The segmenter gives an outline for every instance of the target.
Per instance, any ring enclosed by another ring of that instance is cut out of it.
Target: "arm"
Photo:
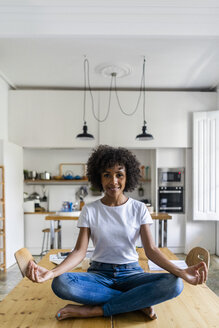
[[[181,269],[168,260],[164,254],[158,249],[154,243],[150,230],[149,224],[145,224],[141,226],[140,232],[142,241],[146,256],[152,261],[167,271],[175,275],[176,276],[180,277],[189,283],[194,285],[202,283],[206,281],[207,277],[207,272],[208,270],[206,264],[202,262],[196,265],[189,267],[186,269]]]
[[[43,282],[47,280],[52,279],[72,269],[76,266],[83,260],[86,255],[86,253],[88,246],[90,235],[90,229],[88,228],[80,228],[80,230],[76,245],[74,249],[61,264],[57,266],[53,269],[51,270],[47,270],[47,269],[37,265],[32,261],[29,262],[26,274],[27,277],[34,282]]]

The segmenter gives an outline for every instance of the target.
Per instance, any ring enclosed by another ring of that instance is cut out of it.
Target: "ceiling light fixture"
[[[143,120],[142,133],[137,135],[136,138],[136,140],[142,141],[153,140],[153,136],[145,131],[147,130],[146,123],[147,123],[145,119],[145,59],[144,57],[143,66],[142,74],[143,88]]]
[[[109,115],[111,103],[111,96],[113,88],[113,81],[114,83],[114,89],[118,105],[122,113],[127,116],[131,116],[135,114],[139,106],[140,100],[143,92],[143,122],[142,133],[136,136],[136,140],[152,140],[154,137],[146,132],[147,126],[146,128],[145,111],[145,57],[143,63],[142,74],[140,86],[140,90],[136,105],[133,111],[128,113],[123,109],[120,101],[117,89],[117,84],[116,79],[120,72],[124,73],[128,76],[129,72],[127,68],[122,70],[115,66],[106,67],[101,68],[101,70],[104,70],[106,76],[111,76],[111,79],[109,91],[109,97],[107,111],[105,116],[102,120],[95,114],[94,105],[94,99],[91,88],[90,84],[89,69],[89,63],[87,57],[84,60],[84,94],[83,117],[84,124],[83,129],[83,133],[79,134],[75,137],[84,140],[92,140],[94,139],[93,135],[87,133],[88,128],[86,122],[85,116],[86,112],[86,96],[88,89],[90,94],[91,100],[92,112],[95,119],[100,123],[106,121]]]
[[[89,69],[89,64],[87,59],[85,57],[84,64],[84,93],[83,110],[83,119],[84,123],[83,128],[83,132],[77,135],[76,137],[77,139],[86,140],[93,140],[94,138],[94,136],[93,135],[88,133],[88,129],[86,121],[86,104],[87,86],[87,82],[86,65],[87,67],[87,64]]]

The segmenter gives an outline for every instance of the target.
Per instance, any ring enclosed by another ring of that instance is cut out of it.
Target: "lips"
[[[107,188],[111,191],[115,191],[120,190],[120,187],[116,187],[112,188]]]

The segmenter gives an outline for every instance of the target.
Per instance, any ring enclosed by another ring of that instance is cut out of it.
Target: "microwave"
[[[185,173],[185,168],[179,167],[177,168],[158,168],[158,183],[159,187],[164,186],[184,187]]]

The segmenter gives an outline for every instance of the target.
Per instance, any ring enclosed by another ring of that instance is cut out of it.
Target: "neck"
[[[121,195],[116,198],[109,197],[108,195],[105,195],[101,200],[102,203],[108,206],[118,206],[124,204],[129,199],[123,194]]]

